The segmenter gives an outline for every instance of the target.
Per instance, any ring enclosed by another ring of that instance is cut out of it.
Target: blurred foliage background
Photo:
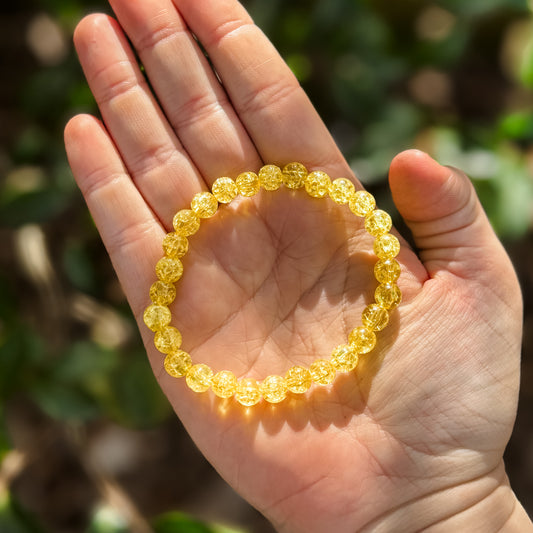
[[[87,12],[109,10],[102,0],[21,0],[2,6],[0,14],[1,73],[0,102],[0,531],[4,532],[114,533],[123,532],[272,532],[268,523],[228,488],[196,450],[156,386],[131,315],[103,247],[69,171],[62,143],[62,128],[69,117],[78,112],[97,112],[70,42],[76,22]],[[525,298],[525,328],[521,402],[516,428],[506,455],[512,484],[530,514],[533,508],[533,276],[530,266],[533,262],[533,14],[527,0],[404,0],[249,0],[244,3],[287,60],[322,115],[357,174],[388,209],[392,209],[386,190],[387,167],[394,154],[410,146],[424,149],[444,163],[463,168],[471,176],[493,224],[513,258],[523,286]]]

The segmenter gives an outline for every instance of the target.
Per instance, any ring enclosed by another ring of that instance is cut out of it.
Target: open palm
[[[264,403],[249,409],[207,393],[199,396],[163,371],[163,359],[141,319],[165,233],[171,231],[174,212],[187,207],[194,193],[208,189],[216,178],[259,168],[262,164],[301,161],[309,170],[323,170],[333,177],[351,177],[350,169],[285,63],[235,0],[110,0],[120,24],[101,14],[82,20],[74,36],[81,61],[106,126],[90,116],[77,116],[68,123],[65,136],[70,163],[105,243],[140,327],[152,366],[162,388],[198,446],[229,483],[284,531],[412,531],[442,523],[451,530],[486,505],[499,510],[485,515],[496,532],[513,515],[516,500],[506,485],[502,456],[514,419],[517,396],[521,314],[520,293],[511,265],[493,233],[466,178],[459,172],[439,165],[423,153],[412,151],[399,155],[391,165],[391,185],[396,205],[412,231],[420,256],[404,246],[398,258],[404,270],[399,282],[405,301],[391,315],[391,324],[379,335],[377,348],[360,362],[356,372],[339,375],[332,386],[313,386],[306,395],[294,396],[275,406]],[[194,361],[259,379],[329,355],[360,322],[361,311],[373,297],[371,239],[362,229],[362,223],[344,206],[308,197],[304,192],[281,189],[225,206],[192,237],[173,315]],[[148,85],[125,35],[129,37],[146,71]],[[208,52],[210,64],[196,41]]]

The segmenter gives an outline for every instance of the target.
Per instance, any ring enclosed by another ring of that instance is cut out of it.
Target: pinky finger
[[[80,115],[71,119],[65,129],[65,143],[68,159],[74,176],[83,195],[131,306],[137,318],[146,303],[146,289],[154,279],[153,267],[155,259],[161,255],[160,245],[164,230],[131,179],[113,143],[100,121],[90,115]]]

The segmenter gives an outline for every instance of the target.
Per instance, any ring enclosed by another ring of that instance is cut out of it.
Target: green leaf
[[[17,321],[6,321],[4,325],[6,329],[0,335],[0,400],[4,400],[16,391],[25,387],[33,367],[45,359],[46,355],[46,351],[45,346],[41,338],[36,334],[26,325]]]
[[[507,115],[501,120],[499,126],[500,134],[505,138],[521,140],[522,139],[529,140],[533,138],[533,112],[529,111],[518,111]]]
[[[113,417],[123,424],[135,427],[149,427],[160,422],[166,418],[171,411],[169,403],[159,387],[143,350],[129,352],[122,365],[115,370],[111,377],[111,386],[114,397],[114,405],[111,409]]]
[[[44,379],[36,383],[29,389],[28,393],[36,403],[46,414],[55,419],[66,421],[85,421],[93,419],[99,416],[100,412],[100,407],[92,397],[82,390],[71,387],[62,383]]]
[[[23,193],[8,199],[4,199],[0,200],[0,222],[9,226],[15,227],[30,223],[40,223],[45,222],[55,217],[64,212],[71,196],[61,191],[51,187],[40,190]]]
[[[523,235],[529,229],[531,222],[533,199],[533,186],[526,158],[509,147],[504,147],[498,154],[500,161],[500,167],[496,183],[499,201],[498,210],[495,217],[495,224],[497,232],[502,236],[517,238]]]
[[[53,371],[53,377],[54,381],[76,386],[84,386],[89,389],[99,388],[97,384],[103,380],[107,380],[112,370],[118,366],[118,356],[116,352],[105,348],[95,343],[87,341],[81,341],[75,343],[70,346],[54,366]],[[91,387],[91,383],[95,383],[95,387]]]
[[[94,266],[89,256],[87,248],[84,243],[76,242],[68,242],[63,251],[63,264],[65,272],[70,282],[76,287],[84,292],[90,292],[96,287],[96,276]]]
[[[530,43],[527,47],[524,53],[522,63],[520,70],[520,78],[522,82],[525,86],[529,88],[533,88],[533,44]]]
[[[213,524],[207,524],[192,517],[184,513],[178,512],[170,512],[159,516],[154,521],[153,525],[155,533],[245,533],[240,529],[236,529],[225,526]]]
[[[28,392],[40,407],[50,416],[59,420],[80,421],[88,420],[100,416],[109,403],[112,396],[110,375],[118,364],[118,354],[102,347],[95,343],[84,341],[73,343],[60,357],[47,360],[44,365],[34,369],[33,379],[28,385]]]
[[[288,55],[285,59],[289,67],[300,82],[304,82],[308,79],[310,75],[312,70],[312,66],[309,60],[308,56],[301,54],[295,54],[297,53]]]
[[[23,129],[16,140],[13,150],[13,156],[16,161],[20,161],[26,163],[35,161],[46,152],[50,139],[48,134],[43,129],[43,128],[35,124],[33,124]]]

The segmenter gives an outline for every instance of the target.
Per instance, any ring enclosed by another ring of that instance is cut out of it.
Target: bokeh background
[[[0,532],[114,533],[123,532],[273,532],[270,525],[226,486],[195,448],[158,389],[150,371],[134,322],[104,249],[70,173],[62,145],[62,126],[76,112],[97,112],[70,42],[75,24],[87,12],[109,10],[101,0],[21,0],[1,4],[0,25]],[[386,209],[393,210],[386,186],[387,167],[393,155],[405,148],[420,147],[444,163],[464,168],[473,180],[493,224],[512,257],[522,283],[525,299],[525,327],[521,397],[517,424],[506,454],[510,481],[529,513],[533,514],[533,55],[533,14],[527,0],[249,0],[244,3],[287,60],[319,110],[355,171]]]

